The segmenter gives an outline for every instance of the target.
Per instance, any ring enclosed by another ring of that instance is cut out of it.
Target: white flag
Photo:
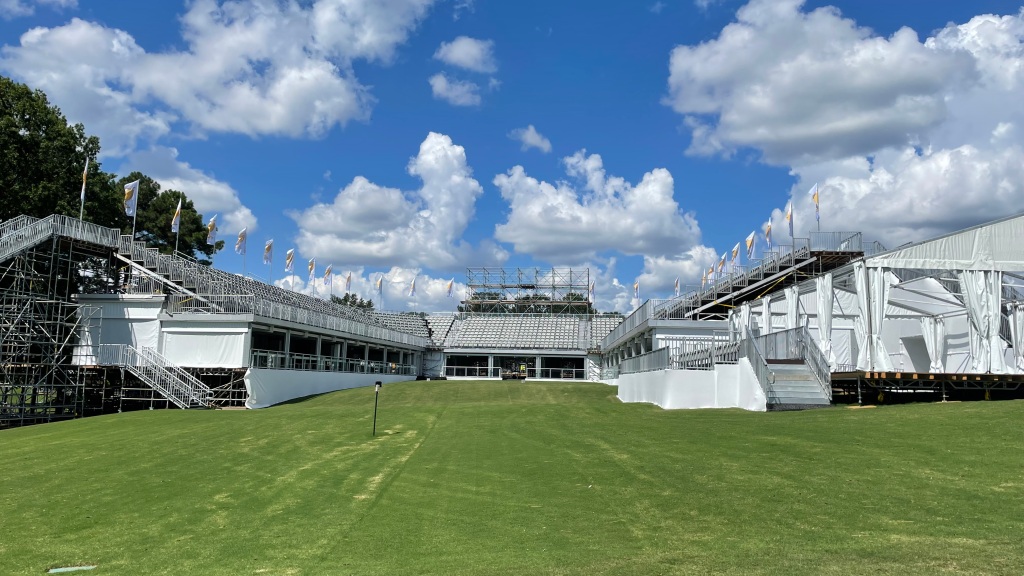
[[[137,180],[124,186],[124,207],[126,216],[134,217],[136,213],[138,197],[138,190],[140,181]]]
[[[286,253],[285,271],[291,274],[294,270],[294,249],[289,249]]]
[[[240,255],[246,255],[247,233],[247,227],[243,227],[243,229],[239,233],[236,242],[235,248],[235,252]]]
[[[180,197],[176,210],[172,219],[171,227],[171,231],[177,234],[180,229],[181,213],[182,201]]]
[[[273,239],[266,241],[263,258],[263,264],[270,265],[272,261],[273,247]]]
[[[218,229],[216,223],[216,219],[218,215],[211,218],[207,226],[208,234],[207,239],[207,243],[211,245],[215,245],[216,241],[216,233]]]
[[[308,280],[311,284],[315,282],[315,258],[311,258],[308,262],[308,273],[309,275]]]
[[[80,196],[81,202],[85,203],[84,202],[85,198],[86,182],[88,170],[89,162],[89,158],[87,157],[85,165],[85,168],[83,172],[81,193]]]

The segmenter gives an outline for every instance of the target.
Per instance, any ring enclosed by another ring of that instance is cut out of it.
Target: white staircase
[[[826,394],[817,378],[805,363],[778,363],[769,361],[768,366],[774,374],[774,382],[767,387],[767,404],[770,409],[777,409],[819,406],[827,406],[831,404],[830,398]]]
[[[99,364],[104,365],[124,367],[135,376],[161,394],[176,406],[183,409],[209,407],[212,401],[212,390],[186,371],[175,365],[151,348],[137,348],[124,344],[99,345]]]

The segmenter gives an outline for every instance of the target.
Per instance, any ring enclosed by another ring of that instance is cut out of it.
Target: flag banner
[[[788,224],[789,231],[791,238],[794,238],[794,228],[793,207],[793,203],[791,199],[787,206],[785,218]]]
[[[720,278],[724,273],[724,269],[726,264],[727,258],[727,253],[723,253],[720,260],[718,264],[718,268],[717,272]]]
[[[734,268],[737,263],[740,251],[740,247],[741,243],[738,242],[732,250],[731,264]]]
[[[589,299],[591,303],[595,303],[595,282],[591,281],[589,288]]]
[[[375,284],[375,289],[378,294],[382,294],[383,284],[383,274],[381,274]]]
[[[756,236],[756,232],[752,231],[749,236],[745,239],[748,262],[752,259]]]
[[[246,255],[247,233],[247,227],[243,227],[238,234],[235,246],[235,252],[240,255]]]
[[[707,277],[708,281],[713,281],[714,279],[715,270],[715,266],[716,265],[712,264],[707,271]]]
[[[412,297],[415,296],[416,292],[416,278],[415,276],[411,282],[409,290],[408,297]]]
[[[676,297],[680,296],[680,285],[679,278],[677,277],[675,278],[674,287],[674,294]]]
[[[352,275],[350,271],[347,275],[345,285],[345,291],[347,292],[350,290],[351,286]]]
[[[639,280],[635,280],[633,287],[634,291],[634,297],[635,299],[639,299]]]
[[[813,202],[815,206],[815,210],[816,220],[820,222],[819,199],[818,185],[816,182],[809,191],[809,195],[811,195]]]
[[[171,231],[176,234],[179,233],[180,227],[181,213],[182,201],[179,197],[179,199],[176,210],[172,219],[171,227]]]
[[[315,258],[311,258],[308,262],[308,275],[309,273],[308,281],[312,284],[315,280]]]
[[[89,164],[89,158],[87,157],[83,173],[82,180],[82,185],[80,197],[80,201],[84,203],[85,197],[86,183]]]
[[[333,264],[329,264],[325,270],[323,278],[323,286],[332,286],[332,274]]]
[[[701,281],[701,288],[704,289],[707,281],[707,271],[703,271]]]
[[[766,224],[765,232],[766,246],[766,250],[770,251],[772,247],[772,235],[771,237],[772,228],[771,219]]]
[[[294,249],[289,249],[286,253],[285,267],[285,271],[291,274],[294,270]]]
[[[265,245],[263,257],[263,264],[270,265],[272,261],[273,245],[273,239],[266,241]]]
[[[137,180],[124,186],[124,207],[126,216],[134,217],[136,213],[138,197],[138,190],[140,181]]]
[[[454,277],[447,285],[447,290],[446,288],[448,298],[453,298],[454,281]]]
[[[207,236],[207,243],[211,245],[215,245],[216,241],[216,233],[218,229],[216,223],[216,219],[219,215],[215,215],[215,216],[211,218],[207,226],[208,235]]]

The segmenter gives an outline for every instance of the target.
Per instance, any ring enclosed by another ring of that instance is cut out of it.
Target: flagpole
[[[88,155],[87,157],[83,174],[83,181],[82,188],[80,196],[80,213],[79,220],[83,220],[86,183],[89,160]]]
[[[180,225],[179,223],[179,228],[176,232],[176,239],[174,252],[177,253],[178,251],[178,246],[180,234]]]

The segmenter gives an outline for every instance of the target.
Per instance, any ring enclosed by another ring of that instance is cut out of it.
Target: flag
[[[124,186],[124,207],[126,216],[130,216],[134,217],[136,213],[138,197],[139,179]]]
[[[216,241],[216,231],[217,233],[216,219],[218,215],[211,218],[207,226],[208,235],[207,236],[207,243],[211,245],[215,245]]]
[[[674,294],[677,298],[680,294],[680,287],[679,278],[677,277],[675,278],[674,287]]]
[[[634,293],[634,297],[635,299],[639,299],[639,281],[637,278],[634,283],[633,287]]]
[[[176,210],[172,219],[171,228],[171,232],[178,234],[180,229],[181,211],[182,201],[180,197]]]
[[[815,206],[816,220],[820,222],[819,200],[818,185],[819,184],[815,183],[809,192],[811,196]]]
[[[732,250],[731,267],[733,268],[737,265],[738,258],[740,251],[740,243],[737,243]]]
[[[294,270],[294,249],[290,249],[286,252],[285,271],[291,274]]]
[[[447,285],[447,297],[449,298],[453,298],[454,280],[454,278],[451,279]]]
[[[753,251],[755,243],[755,236],[756,232],[752,231],[745,240],[746,244],[747,255],[748,261],[752,259]]]
[[[595,282],[591,281],[589,288],[589,298],[591,303],[595,303]]]
[[[701,288],[704,289],[705,286],[707,281],[707,271],[704,271],[702,274],[701,284]]]
[[[273,239],[266,241],[265,245],[263,257],[263,264],[270,265],[272,261],[273,245]]]
[[[89,158],[87,157],[84,170],[83,172],[81,193],[80,195],[80,199],[84,204],[85,196],[86,182],[88,170],[89,162]]]
[[[416,292],[415,284],[416,282],[416,278],[415,276],[411,282],[408,297],[414,297]]]
[[[308,262],[308,273],[309,275],[308,280],[311,284],[314,283],[315,277],[315,258],[311,258]]]
[[[794,236],[794,228],[793,207],[793,203],[791,199],[787,205],[787,209],[786,211],[785,218],[788,224],[789,232],[792,239]]]
[[[720,278],[722,276],[726,262],[727,258],[727,253],[723,253],[719,262],[717,272]]]
[[[765,232],[766,246],[766,250],[771,250],[772,246],[772,240],[771,236],[772,226],[770,219],[766,224]]]
[[[349,272],[346,278],[345,286],[345,290],[347,293],[350,289],[352,277],[351,272]]]
[[[707,277],[708,281],[714,281],[715,266],[716,265],[712,264],[707,271]]]
[[[333,264],[329,264],[325,270],[323,280],[323,286],[332,286],[332,272]]]
[[[375,284],[375,288],[378,294],[382,294],[383,284],[383,274],[381,274]]]
[[[235,246],[235,252],[240,255],[246,255],[247,233],[247,227],[243,227],[238,234]]]

